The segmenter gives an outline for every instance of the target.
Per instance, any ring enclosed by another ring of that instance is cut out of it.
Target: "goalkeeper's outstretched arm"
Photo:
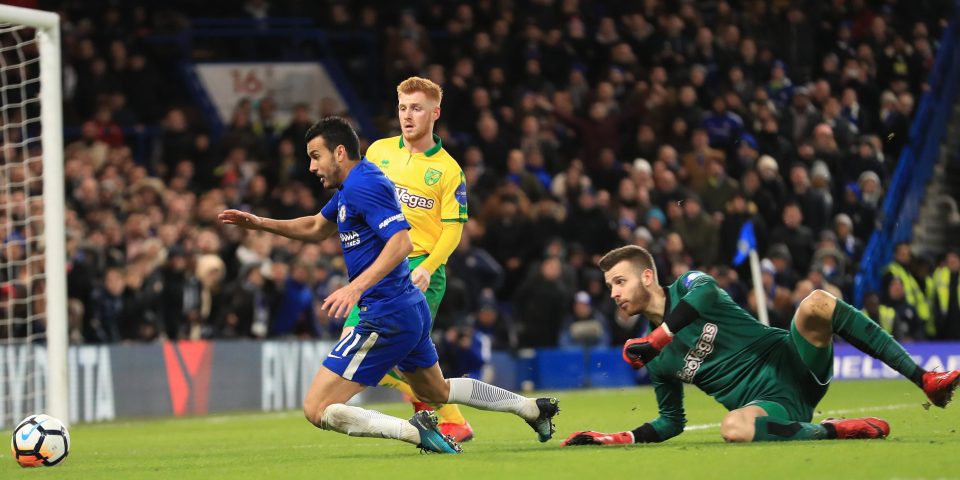
[[[659,409],[659,417],[630,431],[611,433],[605,433],[593,431],[580,431],[572,433],[561,445],[565,446],[588,445],[611,445],[641,443],[659,443],[678,435],[683,432],[686,421],[682,400],[682,384],[674,379],[664,381],[654,378],[653,382],[657,397]]]

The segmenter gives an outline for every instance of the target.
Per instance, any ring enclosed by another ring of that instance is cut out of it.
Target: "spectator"
[[[492,113],[486,112],[476,121],[476,129],[477,137],[475,143],[480,150],[486,166],[497,172],[506,172],[506,164],[508,154],[512,146],[506,136],[501,130],[499,123]]]
[[[916,318],[918,323],[923,326],[936,324],[931,311],[929,296],[932,292],[933,281],[928,285],[929,277],[917,276],[915,266],[917,262],[912,253],[909,243],[903,242],[895,245],[893,261],[887,265],[882,280],[885,296],[881,297],[882,303],[895,308],[899,309],[901,318],[912,325],[907,329],[913,332],[912,319]],[[910,316],[906,316],[907,306],[913,312]],[[898,285],[894,287],[889,285],[895,281]],[[897,296],[893,297],[894,292]]]
[[[580,193],[579,199],[575,206],[571,207],[564,226],[567,240],[582,245],[589,255],[601,255],[615,246],[616,233],[615,222],[609,215],[598,203],[598,195],[589,190],[585,190]]]
[[[648,321],[641,316],[643,315],[625,316],[619,309],[615,314],[611,323],[611,346],[622,348],[625,342],[630,339],[642,336],[648,331]]]
[[[707,163],[708,174],[706,183],[699,193],[703,201],[704,208],[710,213],[722,212],[729,201],[739,190],[739,185],[737,181],[729,177],[724,167],[723,163],[717,160],[713,160]]]
[[[883,138],[889,139],[884,144],[884,153],[893,158],[897,158],[901,149],[906,143],[908,139],[909,128],[909,122],[908,117],[901,113],[896,95],[890,91],[886,91],[881,95],[879,116],[878,120],[880,127],[879,135]]]
[[[580,291],[575,295],[572,313],[568,314],[564,319],[559,339],[559,347],[588,347],[610,345],[610,339],[609,328],[607,320],[603,315],[592,308],[590,295],[584,291]]]
[[[514,349],[518,348],[518,341],[516,332],[508,322],[500,315],[492,290],[486,289],[479,294],[480,299],[475,316],[474,329],[485,336],[491,343],[492,348],[497,350]]]
[[[695,267],[712,265],[715,261],[718,247],[717,237],[719,228],[713,220],[703,209],[699,196],[690,194],[682,204],[683,212],[682,219],[672,229],[679,234],[687,250],[691,254]]]
[[[705,117],[701,124],[709,136],[710,146],[725,151],[729,151],[734,145],[734,141],[740,139],[743,132],[744,126],[742,118],[735,113],[729,110],[726,100],[722,96],[717,96],[712,101],[712,108],[711,113]]]
[[[125,315],[127,311],[127,304],[124,297],[125,288],[122,269],[115,267],[111,267],[106,270],[102,287],[97,289],[93,294],[94,310],[91,321],[91,331],[87,337],[88,341],[96,343],[105,343],[118,342],[123,339],[128,328],[125,324],[128,319]]]
[[[845,162],[845,168],[841,169],[846,182],[856,181],[864,172],[870,171],[881,177],[886,177],[888,170],[881,152],[879,152],[875,145],[875,136],[865,135],[860,138],[851,159]]]
[[[887,332],[892,334],[894,324],[896,320],[896,311],[894,308],[884,305],[880,301],[880,296],[875,292],[869,292],[864,295],[863,303],[864,307],[860,310],[864,313],[879,325]]]
[[[874,131],[873,127],[876,122],[872,120],[872,115],[869,110],[862,106],[859,101],[859,96],[856,89],[852,87],[845,87],[841,96],[841,115],[862,132],[867,132]]]
[[[262,338],[266,337],[271,312],[265,286],[266,278],[261,274],[261,263],[249,263],[243,267],[236,282],[228,288],[228,292],[226,296],[228,305],[223,327],[219,333],[222,338],[242,338],[249,337]]]
[[[549,347],[557,345],[557,333],[561,328],[561,321],[569,310],[573,295],[566,287],[561,277],[562,268],[560,260],[554,257],[549,257],[542,262],[538,271],[517,288],[513,301],[516,309],[521,344],[528,347]]]
[[[488,201],[484,209],[486,213],[484,217],[492,219],[485,225],[485,247],[504,269],[505,277],[501,292],[507,295],[514,290],[522,279],[536,246],[528,242],[534,235],[532,220],[529,211],[529,203],[526,198],[508,188],[503,188]]]
[[[191,131],[184,112],[178,108],[172,108],[167,113],[162,124],[163,133],[156,152],[153,166],[161,177],[169,179],[173,172],[176,164],[182,160],[191,158],[194,145],[194,135]]]
[[[484,366],[490,361],[491,353],[491,341],[486,334],[468,325],[459,325],[447,329],[443,337],[443,341],[438,344],[437,349],[444,374],[453,378],[464,377],[482,379]]]
[[[551,173],[555,173],[559,170],[560,164],[558,149],[560,145],[555,138],[547,132],[543,131],[539,117],[531,114],[523,117],[521,124],[521,135],[519,146],[523,151],[529,154],[533,151],[538,151],[543,159],[542,167]]]
[[[960,339],[960,284],[958,280],[960,276],[960,252],[952,250],[945,255],[942,266],[936,269],[933,275],[933,280],[936,290],[934,301],[937,337],[941,339]]]
[[[774,228],[771,233],[771,242],[784,244],[788,250],[794,267],[801,272],[808,272],[812,258],[814,243],[814,238],[811,229],[802,223],[804,217],[800,207],[797,203],[788,203],[783,209],[782,224]]]
[[[189,286],[190,290],[186,293],[190,299],[186,306],[190,308],[185,324],[181,326],[180,338],[194,340],[212,338],[223,326],[226,309],[224,294],[222,286],[225,274],[225,267],[223,261],[216,255],[207,253],[196,258],[195,279]]]
[[[682,167],[686,180],[685,185],[695,192],[702,193],[706,187],[710,173],[710,163],[717,162],[722,166],[725,162],[725,155],[723,151],[712,148],[707,130],[698,128],[692,131],[692,144],[693,150],[683,156]]]
[[[317,337],[313,307],[313,293],[310,283],[310,269],[308,265],[302,262],[297,262],[290,268],[290,272],[283,284],[282,301],[270,327],[270,337]]]
[[[777,161],[768,155],[764,155],[757,160],[756,170],[759,176],[759,184],[758,188],[764,191],[761,195],[766,200],[770,202],[763,211],[765,220],[771,225],[777,225],[781,223],[781,216],[784,205],[787,200],[788,191],[780,174],[780,168]]]
[[[261,99],[256,106],[257,110],[257,117],[252,123],[252,131],[257,136],[263,147],[265,152],[276,152],[277,144],[282,134],[280,123],[277,118],[276,103],[274,99],[268,96]]]
[[[834,223],[834,231],[836,235],[838,245],[842,250],[850,261],[854,263],[858,263],[863,252],[863,242],[853,234],[853,223],[849,215],[844,213],[840,213],[835,216]]]
[[[850,150],[859,134],[859,129],[846,118],[842,114],[842,109],[840,101],[835,97],[828,96],[823,102],[822,115],[823,124],[830,127],[839,152],[844,153]]]
[[[788,137],[796,143],[800,143],[812,133],[819,118],[819,114],[809,98],[809,91],[807,87],[801,86],[794,90],[791,106],[784,119],[784,130]]]
[[[835,286],[843,293],[842,297],[849,298],[852,291],[852,279],[847,272],[848,267],[847,263],[846,256],[833,245],[828,247],[817,249],[812,260],[811,272],[815,272],[823,277],[823,281]],[[825,231],[826,234],[833,235],[830,231]]]
[[[462,279],[466,284],[467,292],[473,292],[469,308],[477,308],[479,300],[479,293],[485,291],[498,291],[504,279],[504,269],[489,252],[473,244],[475,237],[479,235],[479,227],[475,220],[469,220],[466,225],[457,249],[451,255],[446,265],[448,275]]]
[[[592,173],[600,169],[600,152],[606,148],[616,151],[620,143],[619,133],[622,124],[632,119],[640,113],[640,106],[630,105],[621,113],[611,112],[609,106],[598,101],[590,105],[588,117],[576,116],[572,112],[561,109],[553,110],[554,115],[563,122],[571,126],[577,133],[579,141],[583,146],[581,156],[588,172]]]
[[[813,129],[812,140],[811,144],[813,157],[827,165],[830,170],[836,171],[839,169],[842,158],[845,154],[847,150],[841,151],[833,128],[826,123],[818,123]],[[813,162],[809,162],[806,166],[811,167]],[[804,161],[809,160],[805,158]]]
[[[624,159],[633,159],[642,158],[644,159],[655,158],[657,151],[658,143],[656,133],[652,125],[645,123],[641,123],[637,128],[635,136],[633,140],[629,142],[625,142],[625,146],[620,150],[620,157]]]
[[[793,266],[793,259],[789,249],[785,244],[781,243],[772,244],[768,249],[767,254],[773,268],[774,279],[777,284],[786,288],[789,290],[793,290],[799,280],[799,276]]]
[[[794,164],[790,170],[790,180],[789,201],[799,207],[803,223],[812,232],[819,232],[825,228],[831,215],[828,200],[825,190],[812,188],[808,168],[801,164]],[[786,212],[790,207],[789,203],[784,209],[784,225],[787,225]],[[800,263],[801,268],[808,265]],[[803,257],[797,260],[803,262]]]
[[[537,202],[544,194],[543,184],[532,174],[527,170],[526,159],[523,151],[519,149],[512,149],[507,153],[506,168],[506,181],[516,186],[533,202]]]
[[[883,305],[894,312],[892,324],[888,327],[884,325],[885,328],[889,328],[888,332],[892,335],[899,341],[919,340],[924,338],[924,330],[923,321],[918,316],[917,312],[911,304],[906,300],[904,287],[899,278],[893,278],[887,285],[886,300]]]
[[[302,102],[294,106],[291,119],[289,125],[282,131],[281,138],[289,140],[293,146],[295,151],[293,157],[296,159],[302,159],[306,158],[306,148],[303,139],[306,131],[313,122],[308,106]],[[301,173],[304,169],[300,169],[300,176],[305,176],[307,173]]]

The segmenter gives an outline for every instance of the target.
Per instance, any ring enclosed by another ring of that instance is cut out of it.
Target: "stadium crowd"
[[[619,345],[646,329],[643,319],[618,316],[595,262],[608,249],[633,242],[653,252],[663,283],[694,267],[709,272],[736,301],[756,313],[747,263],[732,265],[743,224],[753,222],[772,325],[788,327],[795,305],[817,287],[848,299],[865,243],[875,227],[884,192],[907,138],[912,116],[934,58],[943,24],[920,19],[943,18],[934,2],[842,0],[833,2],[699,1],[590,2],[573,0],[422,2],[406,10],[391,4],[247,0],[235,15],[307,15],[328,30],[376,32],[384,61],[380,86],[388,99],[399,81],[414,74],[430,78],[444,87],[443,112],[436,132],[467,175],[471,219],[447,267],[448,288],[437,319],[441,349],[470,349],[480,332],[498,349],[557,346]],[[188,24],[189,4],[178,15],[159,7],[63,2],[66,118],[82,132],[65,147],[71,341],[104,342],[215,338],[337,338],[340,326],[318,308],[325,295],[347,281],[337,239],[314,245],[218,225],[216,215],[229,206],[280,219],[317,213],[329,196],[308,173],[301,137],[314,119],[303,105],[288,124],[277,124],[271,100],[239,103],[223,136],[214,140],[189,102],[163,103],[172,97],[149,36]],[[960,338],[960,302],[954,285],[960,257],[935,258],[901,247],[880,291],[866,297],[865,311],[899,339]],[[146,125],[161,130],[148,161],[136,163],[126,131]],[[394,106],[387,100],[375,115],[385,135],[396,131]]]

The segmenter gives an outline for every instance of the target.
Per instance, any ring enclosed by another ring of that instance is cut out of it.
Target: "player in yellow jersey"
[[[403,212],[412,228],[410,234],[414,249],[408,257],[413,284],[425,294],[430,308],[431,318],[435,318],[446,287],[445,263],[459,243],[464,224],[467,220],[467,198],[464,174],[455,160],[443,149],[441,139],[432,132],[441,112],[442,90],[435,82],[419,77],[411,77],[398,84],[398,115],[402,132],[400,136],[382,139],[373,143],[366,152],[366,158],[378,166],[395,185],[397,196]],[[457,442],[469,441],[473,436],[473,431],[456,405],[445,405],[438,409],[441,433],[453,437]],[[379,384],[396,388],[411,397],[415,410],[430,407],[418,401],[403,377],[393,370]],[[343,335],[347,335],[360,321],[358,308],[354,308],[346,320]]]

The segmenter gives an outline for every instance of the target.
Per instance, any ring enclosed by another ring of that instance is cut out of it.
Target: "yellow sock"
[[[389,373],[382,378],[378,385],[396,389],[413,399],[416,398],[409,384],[398,374],[392,369]]]
[[[451,423],[461,425],[467,423],[461,412],[458,405],[454,404],[445,404],[438,409],[437,413],[440,418],[440,423]]]
[[[378,385],[396,389],[409,396],[412,402],[419,402],[408,383],[394,370],[392,370],[382,378]],[[439,417],[441,423],[465,424],[466,420],[463,416],[458,406],[454,404],[446,404],[439,407],[436,411]]]

